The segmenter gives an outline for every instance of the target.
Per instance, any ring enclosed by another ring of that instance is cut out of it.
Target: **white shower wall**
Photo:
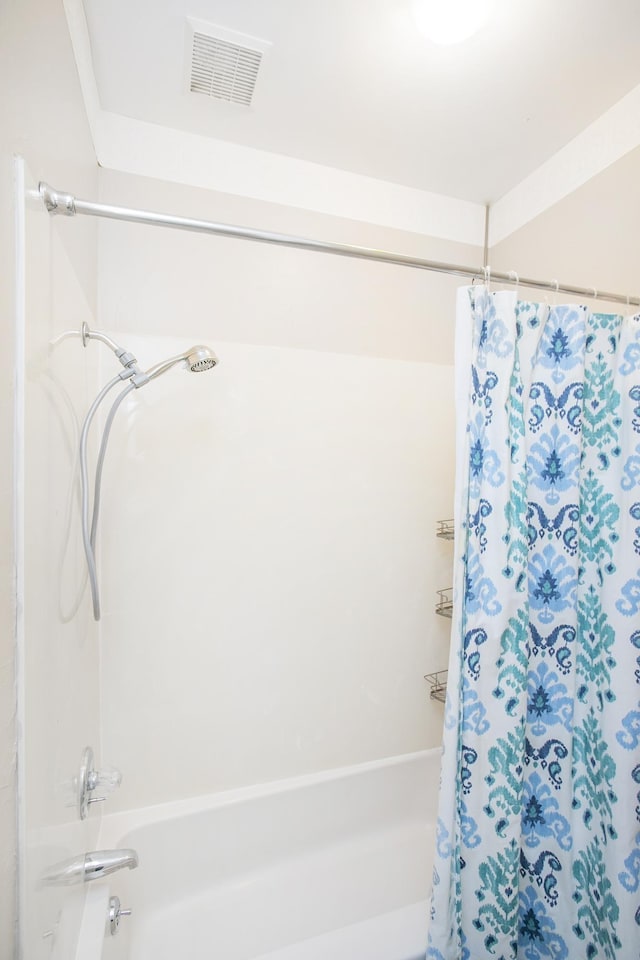
[[[435,538],[436,521],[451,515],[453,496],[453,314],[457,279],[402,268],[222,238],[101,220],[99,227],[99,324],[136,352],[143,367],[198,342],[210,343],[220,356],[220,366],[201,377],[175,370],[136,393],[118,414],[105,469],[100,555],[103,613],[101,632],[103,756],[123,769],[123,788],[109,801],[109,812],[420,750],[440,743],[443,705],[430,702],[424,674],[447,665],[449,622],[434,614],[435,590],[451,583],[452,546]],[[461,262],[478,262],[481,254],[473,248],[242,198],[101,170],[101,198],[110,202]],[[107,351],[101,351],[104,381],[114,367]]]
[[[452,512],[452,374],[451,367],[241,344],[214,342],[220,366],[202,377],[176,370],[133,396],[114,430],[105,477],[101,559],[104,617],[102,622],[103,754],[122,768],[126,778],[110,809],[142,805],[417,750],[440,743],[442,706],[429,701],[423,673],[446,666],[449,624],[433,613],[434,588],[450,583],[451,546],[434,539],[436,520]],[[118,336],[146,364],[182,349],[188,341],[204,339],[198,330],[175,339]]]

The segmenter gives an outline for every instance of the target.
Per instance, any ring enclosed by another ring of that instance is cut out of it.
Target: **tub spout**
[[[46,885],[70,885],[86,882],[106,876],[126,867],[132,869],[138,866],[138,856],[136,851],[131,849],[92,851],[50,867],[42,879],[42,883]]]
[[[124,868],[135,869],[138,865],[138,856],[136,851],[132,849],[119,849],[117,850],[106,850],[87,853],[85,857],[84,879],[87,881],[106,876]]]

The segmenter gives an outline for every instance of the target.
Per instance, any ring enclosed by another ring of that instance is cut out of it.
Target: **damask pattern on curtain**
[[[638,960],[640,952],[640,318],[596,313],[581,305],[552,305],[518,301],[513,293],[489,294],[484,286],[459,290],[456,371],[458,405],[455,598],[428,960]]]

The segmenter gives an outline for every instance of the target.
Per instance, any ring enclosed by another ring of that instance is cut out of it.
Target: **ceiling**
[[[417,32],[407,0],[146,0],[84,0],[97,91],[102,110],[129,118],[343,170],[418,189],[483,204],[497,201],[640,83],[640,4],[634,0],[496,0],[497,14],[489,27],[461,45],[436,47]],[[237,106],[188,92],[186,77],[186,17],[191,17],[271,42],[260,69],[252,107]]]

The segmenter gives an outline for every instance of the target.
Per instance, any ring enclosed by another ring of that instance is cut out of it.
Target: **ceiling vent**
[[[251,106],[258,75],[264,54],[270,43],[220,27],[189,18],[190,61],[189,92],[203,94],[216,100],[247,106]]]

